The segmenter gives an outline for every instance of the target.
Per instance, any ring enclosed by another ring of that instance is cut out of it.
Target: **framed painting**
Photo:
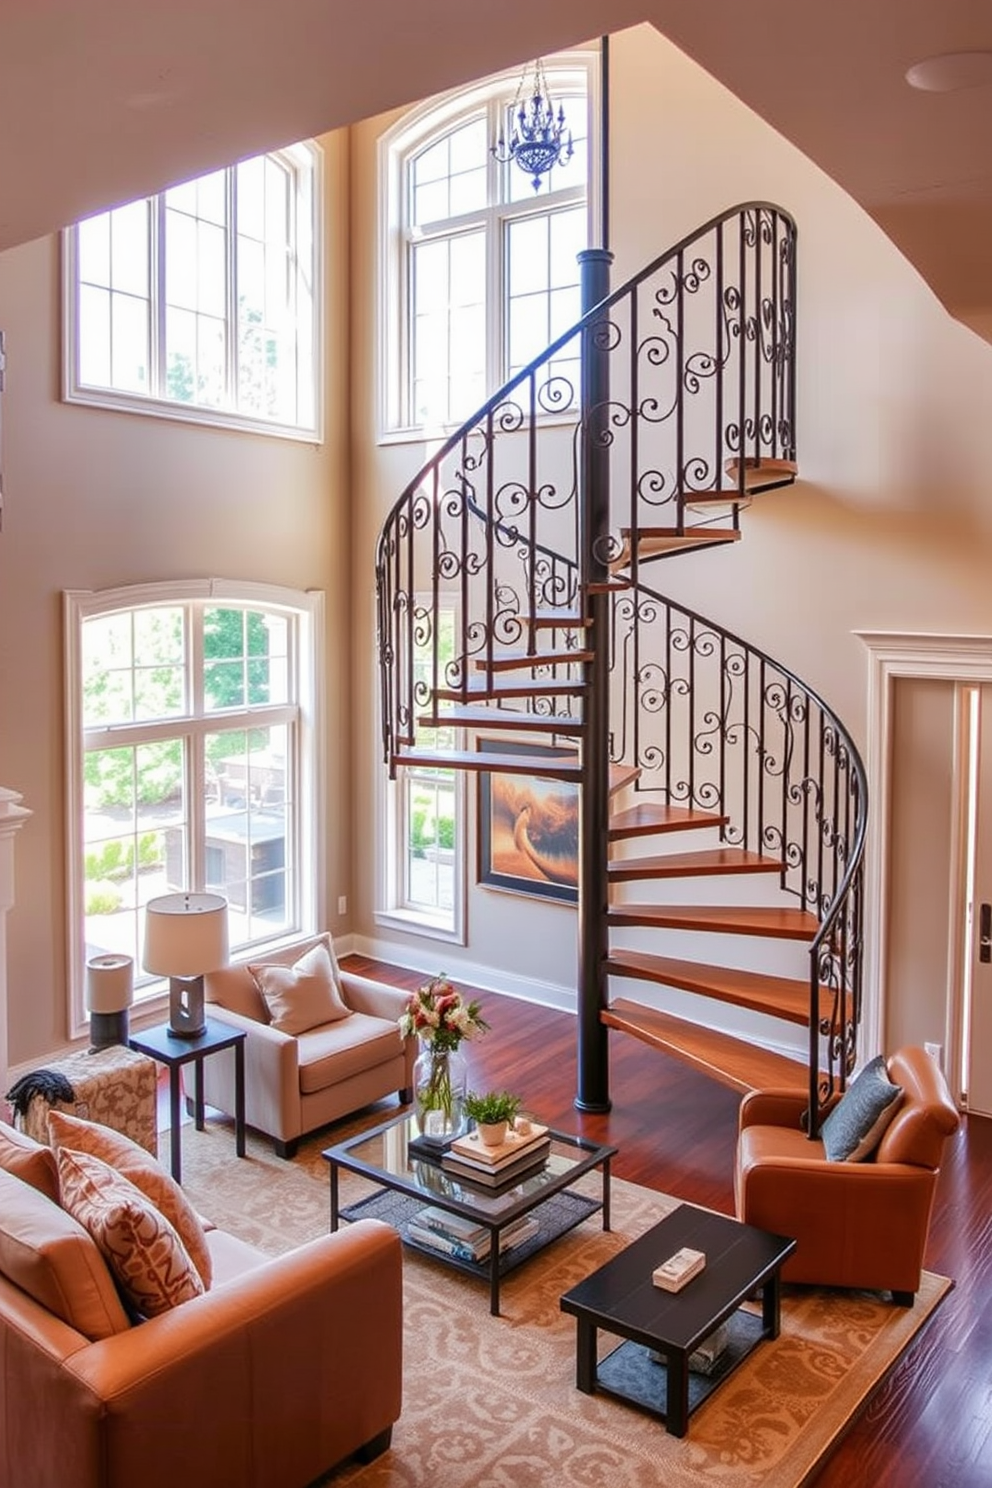
[[[479,772],[478,829],[479,865],[478,881],[481,885],[571,904],[578,903],[579,790],[577,784],[535,776],[484,770]],[[477,740],[481,753],[522,754],[529,757],[574,758],[574,751],[490,739]]]

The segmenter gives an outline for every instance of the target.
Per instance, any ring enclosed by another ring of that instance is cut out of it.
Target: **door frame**
[[[936,680],[957,684],[992,683],[992,636],[878,631],[854,631],[869,652],[866,768],[869,794],[869,825],[866,850],[865,972],[861,1043],[867,1055],[883,1052],[885,966],[887,962],[888,833],[891,793],[890,755],[894,682],[901,678]],[[945,1071],[956,1069],[960,1061],[960,1026],[955,988],[960,980],[962,944],[957,928],[948,948],[944,1027]],[[959,812],[952,826],[951,924],[957,926],[958,909],[964,892],[962,823]],[[960,749],[956,749],[955,771],[960,767]],[[961,718],[956,710],[956,729]]]

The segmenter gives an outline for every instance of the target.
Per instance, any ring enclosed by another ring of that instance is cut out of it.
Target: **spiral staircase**
[[[583,320],[505,386],[439,450],[400,496],[383,526],[376,555],[383,749],[389,767],[443,767],[563,781],[561,806],[578,799],[578,830],[564,859],[578,862],[578,1108],[609,1108],[608,1029],[624,1030],[742,1090],[759,1085],[808,1083],[812,1133],[824,1100],[844,1083],[856,1059],[861,998],[863,869],[867,800],[863,763],[841,722],[805,683],[761,650],[671,599],[658,587],[663,565],[685,553],[738,544],[748,506],[795,479],[795,224],[775,205],[753,202],[731,208],[668,251],[618,291],[608,292],[608,254],[594,249],[582,255]],[[557,844],[521,813],[515,824],[517,847],[550,864]],[[727,583],[748,581],[742,554],[722,557]],[[463,747],[437,749],[437,729]]]

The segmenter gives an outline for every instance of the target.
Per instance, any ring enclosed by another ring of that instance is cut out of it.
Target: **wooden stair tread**
[[[609,775],[608,796],[611,798],[630,785],[636,782],[641,773],[640,767],[627,765],[611,764],[609,768]]]
[[[654,927],[811,941],[819,928],[816,915],[796,908],[721,906],[684,906],[628,903],[611,906],[608,913],[609,923],[617,925],[649,925]]]
[[[747,490],[743,491],[736,487],[728,487],[713,490],[693,491],[688,491],[683,494],[684,506],[692,508],[713,505],[734,505],[749,504],[753,492]]]
[[[533,624],[540,627],[554,627],[558,626],[574,629],[586,627],[589,623],[585,616],[577,611],[560,608],[543,608],[535,611],[532,618]]]
[[[532,698],[578,695],[585,691],[585,683],[579,679],[548,679],[544,680],[518,679],[510,675],[498,680],[491,680],[483,676],[476,676],[466,679],[466,687],[438,688],[435,693],[435,699],[465,704],[469,699]]]
[[[628,1033],[684,1062],[702,1073],[743,1094],[753,1089],[784,1087],[806,1089],[808,1082],[806,1066],[800,1062],[721,1032],[689,1023],[670,1014],[624,999],[617,999],[600,1016],[605,1025]]]
[[[729,821],[728,816],[676,805],[656,802],[642,802],[611,817],[609,823],[609,837],[611,841],[663,832],[698,829],[721,826]]]
[[[793,483],[798,473],[797,463],[791,460],[762,457],[746,457],[744,461],[743,485],[745,491],[751,493]],[[740,482],[740,458],[733,458],[725,464],[725,472],[732,481]]]
[[[742,1007],[806,1027],[809,1023],[809,985],[807,981],[646,953],[627,950],[612,950],[606,958],[605,966],[608,974],[638,978],[676,987],[732,1005]]]
[[[638,545],[638,561],[720,545],[734,543],[741,539],[740,529],[710,528],[697,528],[681,534],[675,529],[640,529]],[[610,573],[630,567],[632,555],[629,534],[624,534],[624,550],[609,563]]]
[[[585,732],[585,725],[582,719],[564,715],[546,715],[523,711],[467,705],[455,705],[438,714],[424,714],[418,719],[421,726],[433,728],[455,725],[474,727],[482,726],[494,729],[514,729],[579,735]]]
[[[394,762],[397,766],[488,771],[533,775],[538,777],[580,782],[582,775],[582,767],[576,756],[564,755],[558,760],[545,756],[464,750],[434,751],[423,749],[406,749],[395,753]]]
[[[523,652],[507,652],[493,657],[491,661],[486,658],[477,658],[475,662],[476,670],[481,671],[503,672],[513,670],[577,665],[591,662],[595,654],[587,649],[533,654]]]
[[[436,751],[411,748],[395,752],[392,762],[397,766],[457,769],[533,775],[537,777],[558,779],[580,783],[582,776],[582,764],[577,754],[562,753],[558,759],[524,754],[474,751]],[[638,766],[610,765],[608,792],[610,797],[637,781],[641,772]]]
[[[670,854],[614,861],[607,866],[609,879],[616,882],[638,879],[752,873],[781,872],[782,864],[780,860],[764,857],[744,849],[736,848],[719,848],[690,853]]]

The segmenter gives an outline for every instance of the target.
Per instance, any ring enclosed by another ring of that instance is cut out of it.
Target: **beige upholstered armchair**
[[[822,1140],[810,1140],[800,1126],[808,1096],[802,1090],[753,1090],[742,1102],[735,1179],[737,1217],[750,1225],[797,1239],[798,1246],[781,1271],[786,1281],[890,1291],[897,1303],[910,1306],[919,1284],[944,1143],[960,1122],[941,1070],[922,1048],[906,1047],[887,1059],[887,1077],[904,1092],[875,1148],[864,1160],[829,1160]]]
[[[416,1041],[402,1038],[397,1024],[409,997],[402,990],[339,970],[329,933],[212,973],[204,979],[208,1015],[245,1030],[245,1100],[247,1125],[272,1137],[279,1155],[292,1157],[299,1137],[397,1091],[401,1101],[410,1099]],[[204,1094],[208,1104],[233,1115],[235,1107],[233,1051],[223,1052],[203,1062]]]

